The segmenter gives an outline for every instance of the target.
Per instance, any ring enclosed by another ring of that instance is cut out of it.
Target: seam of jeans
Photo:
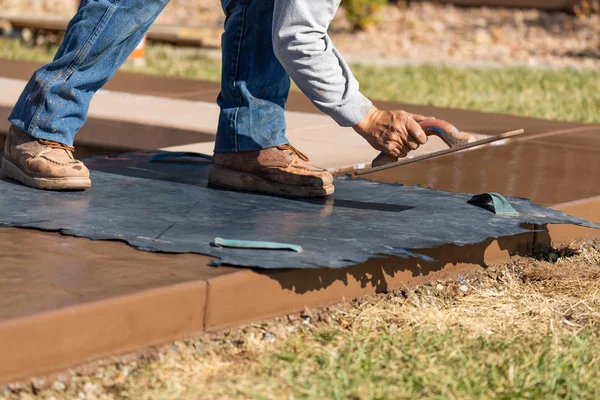
[[[67,68],[64,73],[60,73],[44,87],[40,95],[42,99],[46,97],[48,91],[53,85],[62,80],[66,81],[74,72],[76,68],[87,54],[113,14],[122,0],[113,0],[112,4],[108,8],[103,15],[90,36]],[[41,104],[38,104],[29,124],[28,131],[39,129],[38,125],[38,121],[40,110],[42,109]]]
[[[234,142],[235,150],[239,151],[238,137],[237,126],[237,119],[239,111],[242,105],[242,94],[238,87],[237,83],[240,61],[241,50],[243,41],[248,4],[246,2],[243,8],[241,25],[236,44],[237,46],[233,84],[234,89],[237,91],[239,98],[238,106],[235,111],[233,119]]]

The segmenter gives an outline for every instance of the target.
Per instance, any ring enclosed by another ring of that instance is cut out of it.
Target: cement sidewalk
[[[219,92],[219,83],[178,78],[119,72],[94,99],[88,120],[76,138],[76,145],[109,149],[113,152],[132,150],[150,150],[159,148],[180,149],[208,153],[212,152],[217,122],[217,110],[215,100]],[[289,137],[293,144],[309,155],[315,164],[334,169],[360,165],[369,162],[377,153],[349,128],[341,128],[329,118],[321,113],[298,91],[291,91],[286,105]],[[379,101],[374,101],[378,107],[388,109],[400,109],[451,121],[463,130],[488,135],[493,135],[524,127],[527,135],[581,127],[581,124],[544,120],[515,116]],[[0,75],[5,78],[0,81],[0,137],[8,128],[7,117],[26,81],[40,64],[35,63],[0,60]],[[436,137],[414,155],[434,151],[444,147]]]
[[[188,151],[212,154],[218,121],[219,109],[215,103],[170,98],[102,90],[96,95],[90,107],[89,117],[96,120],[151,126],[156,129],[174,129],[198,133],[196,141],[180,145],[163,147],[166,151]],[[309,156],[314,164],[334,171],[364,167],[379,154],[367,144],[365,140],[349,128],[340,127],[328,116],[311,113],[286,111],[287,135],[290,141]],[[26,81],[8,78],[0,78],[0,107],[10,108],[15,102],[26,84]],[[411,157],[437,151],[448,147],[439,139],[433,136],[428,144],[411,153]],[[476,135],[481,139],[486,135]]]

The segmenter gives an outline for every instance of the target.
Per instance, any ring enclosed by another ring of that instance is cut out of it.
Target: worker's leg
[[[271,36],[274,0],[221,0],[226,16],[225,31],[222,37],[222,89],[217,101],[221,108],[215,152],[228,152],[258,150],[288,143],[285,133],[284,107],[290,87],[290,78],[274,55]]]
[[[289,144],[285,134],[286,129],[284,113],[284,107],[290,87],[290,78],[274,54],[272,42],[272,31],[274,0],[222,0],[226,16],[225,31],[222,37],[223,57],[222,88],[217,102],[221,108],[213,165],[209,175],[209,183],[220,187],[248,191],[255,191],[288,196],[313,197],[322,197],[333,193],[333,178],[328,171],[309,165],[307,157]]]
[[[107,83],[137,45],[145,33],[169,0],[82,0],[79,9],[69,25],[64,39],[53,61],[37,70],[28,83],[9,118],[13,125],[33,137],[72,145],[75,135],[85,122],[90,101],[95,92]]]
[[[50,190],[83,189],[90,187],[89,172],[84,164],[74,158],[72,146],[76,134],[85,122],[92,95],[109,80],[137,45],[147,30],[169,0],[82,0],[75,16],[70,22],[64,39],[53,61],[37,70],[28,83],[9,118],[12,125],[6,139],[3,159],[0,173],[31,187]]]

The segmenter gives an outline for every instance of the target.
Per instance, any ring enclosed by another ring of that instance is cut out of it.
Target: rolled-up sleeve
[[[341,126],[354,126],[365,116],[372,106],[372,102],[360,93],[358,83],[347,64],[333,45],[327,32],[329,25],[339,6],[341,0],[275,0],[273,27],[273,43],[275,55],[288,73],[301,90],[320,110],[329,115]]]

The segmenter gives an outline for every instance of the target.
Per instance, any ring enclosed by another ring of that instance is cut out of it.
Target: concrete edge
[[[432,279],[453,278],[460,274],[488,265],[507,261],[511,256],[529,254],[532,250],[534,235],[532,231],[500,239],[489,239],[479,244],[462,246],[446,245],[438,248],[419,250],[421,254],[428,256],[436,261],[428,262],[415,258],[401,258],[397,257],[373,258],[365,263],[342,269],[282,270],[241,270],[236,273],[212,278],[208,280],[205,330],[214,331],[248,322],[286,314],[300,310],[306,307],[317,307],[337,302],[345,298],[354,298],[369,294],[377,293],[417,284]]]
[[[192,281],[115,298],[111,298],[59,309],[0,323],[0,382],[10,382],[50,373],[113,355],[135,351],[139,349],[203,331],[206,290],[206,281]]]
[[[543,251],[556,246],[578,240],[589,238],[600,238],[600,230],[572,225],[546,225],[535,227],[542,232],[537,232],[534,239],[534,251]],[[564,212],[571,215],[586,219],[593,222],[600,223],[600,196],[590,198],[577,200],[552,206],[551,208]]]
[[[379,258],[346,269],[290,270],[270,270],[264,271],[243,269],[231,274],[157,288],[115,298],[110,298],[15,319],[0,323],[0,383],[21,382],[90,364],[95,360],[142,351],[152,346],[210,331],[297,311],[304,308],[324,305],[359,296],[417,284],[429,279],[447,279],[478,268],[483,264],[507,260],[511,255],[530,253],[534,235],[530,232],[498,240],[490,240],[475,246],[460,246],[450,245],[422,252],[438,261],[424,262],[415,259]]]
[[[133,122],[121,121],[90,117],[77,135],[74,147],[83,146],[98,147],[117,152],[143,150],[151,150],[199,142],[214,142],[215,134],[210,132],[194,131],[185,129],[152,125]],[[0,106],[0,139],[3,139],[9,128],[8,117],[12,108]]]

